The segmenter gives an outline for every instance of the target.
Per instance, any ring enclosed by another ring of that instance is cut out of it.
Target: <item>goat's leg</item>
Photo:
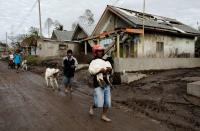
[[[54,81],[57,89],[59,89],[59,86],[56,78],[55,77]]]
[[[105,82],[103,78],[103,74],[101,73],[97,75],[97,80],[100,86],[103,87],[105,84]]]
[[[54,90],[55,90],[54,83],[54,79],[52,78],[50,78],[50,82],[51,86],[53,89]]]
[[[47,87],[49,87],[49,81],[48,77],[45,77]]]

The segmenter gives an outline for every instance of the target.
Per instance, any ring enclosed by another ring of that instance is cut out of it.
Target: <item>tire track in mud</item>
[[[153,101],[146,100],[142,100],[134,99],[133,97],[133,99],[125,101],[116,101],[117,103],[125,105],[133,110],[134,112],[138,112],[143,114],[153,119],[160,121],[169,125],[176,126],[174,127],[179,127],[187,131],[189,130],[193,130],[196,131],[200,130],[200,123],[199,119],[194,119],[193,117],[181,115],[182,114],[177,114],[176,111],[172,110],[171,110],[167,108],[169,106],[165,106],[166,102],[165,104],[160,103],[156,103]]]
[[[182,131],[200,131],[200,115],[197,114],[200,113],[200,104],[198,103],[199,99],[189,101],[187,98],[186,85],[187,81],[182,81],[182,77],[199,76],[200,69],[181,69],[177,71],[176,70],[168,71],[156,74],[156,75],[140,81],[135,82],[130,85],[127,85],[126,89],[120,89],[118,95],[120,91],[129,90],[129,92],[125,98],[116,100],[117,103],[128,107],[134,112],[141,113],[151,118],[166,124],[173,130],[179,129]],[[124,95],[119,96],[122,98]]]

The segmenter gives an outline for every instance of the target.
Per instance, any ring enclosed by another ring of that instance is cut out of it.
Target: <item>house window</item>
[[[156,52],[158,57],[162,57],[164,54],[164,43],[162,42],[157,42],[156,45]]]
[[[157,42],[156,48],[156,52],[163,52],[164,50],[164,43],[162,42]]]
[[[60,44],[59,46],[59,50],[66,50],[67,49],[67,45]]]
[[[110,45],[110,43],[111,45],[113,41],[112,38],[104,38],[106,39],[101,39],[100,42],[101,45],[105,45],[103,46],[106,47]]]

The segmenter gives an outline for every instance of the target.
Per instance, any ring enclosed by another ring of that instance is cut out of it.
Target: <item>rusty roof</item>
[[[193,35],[195,36],[200,35],[200,32],[197,30],[175,19],[170,18],[156,15],[145,13],[144,14],[144,23],[145,29],[150,29],[157,30],[155,29],[176,33],[188,35]],[[109,10],[115,14],[119,16],[130,23],[134,28],[141,28],[143,24],[143,13],[141,12],[131,10],[119,7],[112,6],[108,5],[107,8]]]

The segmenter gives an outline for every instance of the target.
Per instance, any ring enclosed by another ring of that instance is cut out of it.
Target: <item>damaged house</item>
[[[175,19],[144,13],[118,7],[112,6],[107,6],[103,14],[97,24],[91,36],[85,39],[85,44],[89,43],[92,47],[93,43],[92,40],[97,39],[99,43],[104,45],[108,51],[105,51],[114,58],[115,64],[114,64],[116,72],[130,71],[162,69],[181,68],[193,67],[200,66],[199,60],[194,58],[195,48],[195,39],[200,33],[196,30],[191,27],[180,22]],[[143,29],[143,24],[144,26],[144,32]]]
[[[61,57],[66,55],[67,54],[67,50],[69,49],[73,50],[74,54],[78,54],[79,52],[79,42],[75,41],[72,41],[72,39],[73,31],[66,31],[54,30],[51,38],[43,38],[38,40],[37,43],[37,55],[44,58],[49,57]]]

